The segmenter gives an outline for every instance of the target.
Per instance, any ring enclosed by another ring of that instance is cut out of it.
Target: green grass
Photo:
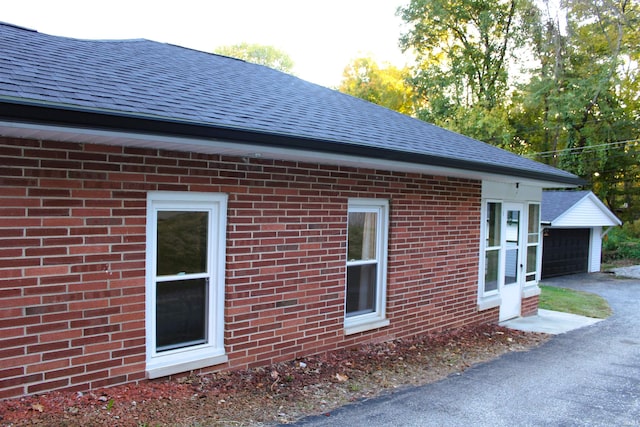
[[[541,291],[539,308],[556,311],[571,313],[594,318],[606,318],[612,314],[612,311],[605,299],[597,295],[591,293],[562,288],[540,285]]]

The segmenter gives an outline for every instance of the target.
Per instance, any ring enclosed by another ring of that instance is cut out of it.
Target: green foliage
[[[499,106],[489,109],[482,105],[476,105],[468,107],[460,107],[450,110],[453,112],[443,120],[442,117],[431,117],[431,121],[423,114],[419,117],[435,124],[465,135],[515,152],[522,153],[522,148],[515,145],[512,137],[513,131],[508,110]]]
[[[293,60],[284,52],[272,46],[256,44],[241,43],[236,45],[217,47],[214,52],[218,54],[244,60],[248,62],[259,64],[281,71],[288,73],[292,71],[294,64]]]
[[[556,6],[529,0],[410,0],[408,5],[397,10],[408,28],[400,41],[402,48],[416,55],[410,78],[418,118],[569,171],[586,180],[585,188],[590,189],[626,223],[640,219],[640,48],[640,1],[566,0]]]
[[[527,153],[527,146],[517,138],[517,123],[512,120],[514,105],[511,101],[510,87],[516,74],[519,52],[530,38],[528,30],[537,17],[536,9],[529,0],[413,0],[398,12],[410,29],[401,37],[401,46],[405,49],[416,53],[417,60],[412,72],[412,81],[417,102],[417,118],[518,153]]]
[[[532,24],[533,46],[538,68],[531,70],[533,76],[528,83],[521,86],[513,99],[519,107],[513,117],[516,130],[516,138],[531,153],[537,153],[536,159],[572,172],[584,178],[590,188],[626,221],[637,219],[640,214],[640,189],[637,184],[640,173],[638,169],[637,144],[640,136],[638,90],[638,27],[639,13],[637,1],[616,3],[570,0],[565,3],[566,20],[561,23],[556,16],[540,16],[539,22]]]
[[[617,227],[609,231],[603,240],[603,257],[606,263],[617,260],[640,260],[640,220],[636,220],[638,221],[626,223],[621,227]]]
[[[523,41],[519,17],[529,4],[526,0],[413,0],[404,8],[400,8],[399,13],[410,29],[400,40],[401,46],[416,53],[418,66],[414,69],[414,84],[430,115],[439,115],[448,113],[442,106],[447,104],[456,107],[468,107],[478,104],[489,111],[503,101],[508,88],[508,66],[511,52]]]
[[[591,293],[563,288],[540,285],[541,293],[539,303],[539,308],[550,310],[571,313],[594,318],[607,318],[613,313],[606,300],[599,296]]]
[[[407,68],[400,69],[391,65],[387,65],[381,69],[373,59],[364,57],[356,59],[346,67],[343,73],[343,79],[338,89],[341,92],[346,93],[404,114],[413,115],[415,111],[412,88],[408,82],[409,72]]]

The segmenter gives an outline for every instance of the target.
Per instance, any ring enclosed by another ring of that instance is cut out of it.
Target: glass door
[[[504,273],[501,292],[502,302],[500,309],[500,320],[504,320],[519,316],[521,307],[521,276],[523,268],[521,248],[521,244],[523,211],[523,206],[520,204],[507,203],[503,213],[503,228],[505,237],[504,266]]]

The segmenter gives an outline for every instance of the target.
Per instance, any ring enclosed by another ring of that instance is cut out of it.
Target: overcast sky
[[[306,80],[332,87],[339,84],[344,67],[357,56],[371,56],[380,63],[388,62],[400,67],[408,62],[398,47],[402,21],[395,14],[398,7],[410,0],[188,0],[11,0],[3,2],[0,12],[0,20],[33,29],[43,33],[79,38],[104,39],[142,38],[179,45],[209,52],[220,46],[244,42],[271,45],[286,52],[295,62],[294,74]]]

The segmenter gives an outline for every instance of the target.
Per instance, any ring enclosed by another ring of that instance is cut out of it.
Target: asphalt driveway
[[[600,273],[570,276],[544,280],[543,284],[560,286],[596,293],[607,299],[615,313],[607,320],[556,336],[542,346],[527,352],[511,353],[491,362],[474,367],[459,375],[453,375],[439,382],[420,387],[409,388],[391,395],[346,406],[328,415],[308,418],[297,424],[301,426],[581,426],[640,426],[640,279],[623,279]]]

